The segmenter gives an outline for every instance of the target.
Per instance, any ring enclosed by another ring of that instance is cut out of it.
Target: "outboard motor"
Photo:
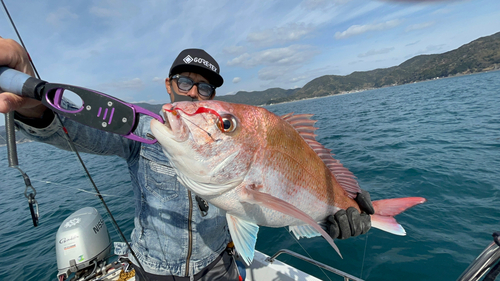
[[[75,212],[65,219],[58,229],[56,237],[56,249],[58,272],[58,280],[65,280],[72,273],[76,274],[88,268],[93,272],[100,262],[105,260],[110,255],[111,249],[111,240],[105,222],[95,208],[89,207],[85,207]]]

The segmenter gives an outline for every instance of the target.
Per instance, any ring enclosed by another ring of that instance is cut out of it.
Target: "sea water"
[[[395,218],[406,228],[407,236],[396,236],[373,228],[365,236],[335,241],[343,256],[342,260],[323,238],[301,239],[297,241],[285,229],[261,228],[256,248],[270,256],[284,247],[366,280],[455,280],[492,240],[491,234],[500,229],[500,71],[429,81],[348,94],[281,104],[265,107],[279,115],[290,112],[315,114],[317,139],[334,153],[336,158],[355,174],[362,188],[369,191],[373,200],[398,197],[418,196],[427,198],[427,202],[406,211]],[[56,280],[57,269],[55,249],[55,236],[60,223],[74,211],[87,206],[95,207],[105,219],[113,241],[120,241],[117,233],[73,153],[59,150],[47,145],[33,142],[18,145],[20,167],[31,177],[40,209],[40,224],[36,229],[32,226],[23,179],[18,171],[8,167],[6,147],[0,147],[0,192],[0,280]],[[83,159],[127,239],[132,231],[134,210],[130,180],[125,162],[120,158],[82,154]],[[279,259],[325,280],[343,280],[337,276],[289,256],[281,255]]]

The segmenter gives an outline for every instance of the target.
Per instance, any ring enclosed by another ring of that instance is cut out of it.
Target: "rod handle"
[[[41,100],[43,87],[46,83],[46,81],[41,80],[21,72],[4,66],[0,66],[0,91],[15,93],[14,94],[31,98]]]

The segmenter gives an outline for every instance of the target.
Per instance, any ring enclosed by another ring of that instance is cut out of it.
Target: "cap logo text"
[[[194,60],[194,62],[201,64],[202,64],[208,68],[210,68],[212,71],[217,72],[217,66],[216,68],[213,64],[206,60],[202,58],[195,57]]]

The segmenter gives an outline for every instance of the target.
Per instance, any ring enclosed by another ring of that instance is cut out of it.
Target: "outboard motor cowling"
[[[109,255],[111,251],[111,240],[105,222],[95,208],[89,207],[85,207],[75,212],[65,219],[58,229],[56,237],[56,249],[58,272],[58,276],[63,275],[67,278],[71,273],[75,273],[96,263],[106,259]]]

